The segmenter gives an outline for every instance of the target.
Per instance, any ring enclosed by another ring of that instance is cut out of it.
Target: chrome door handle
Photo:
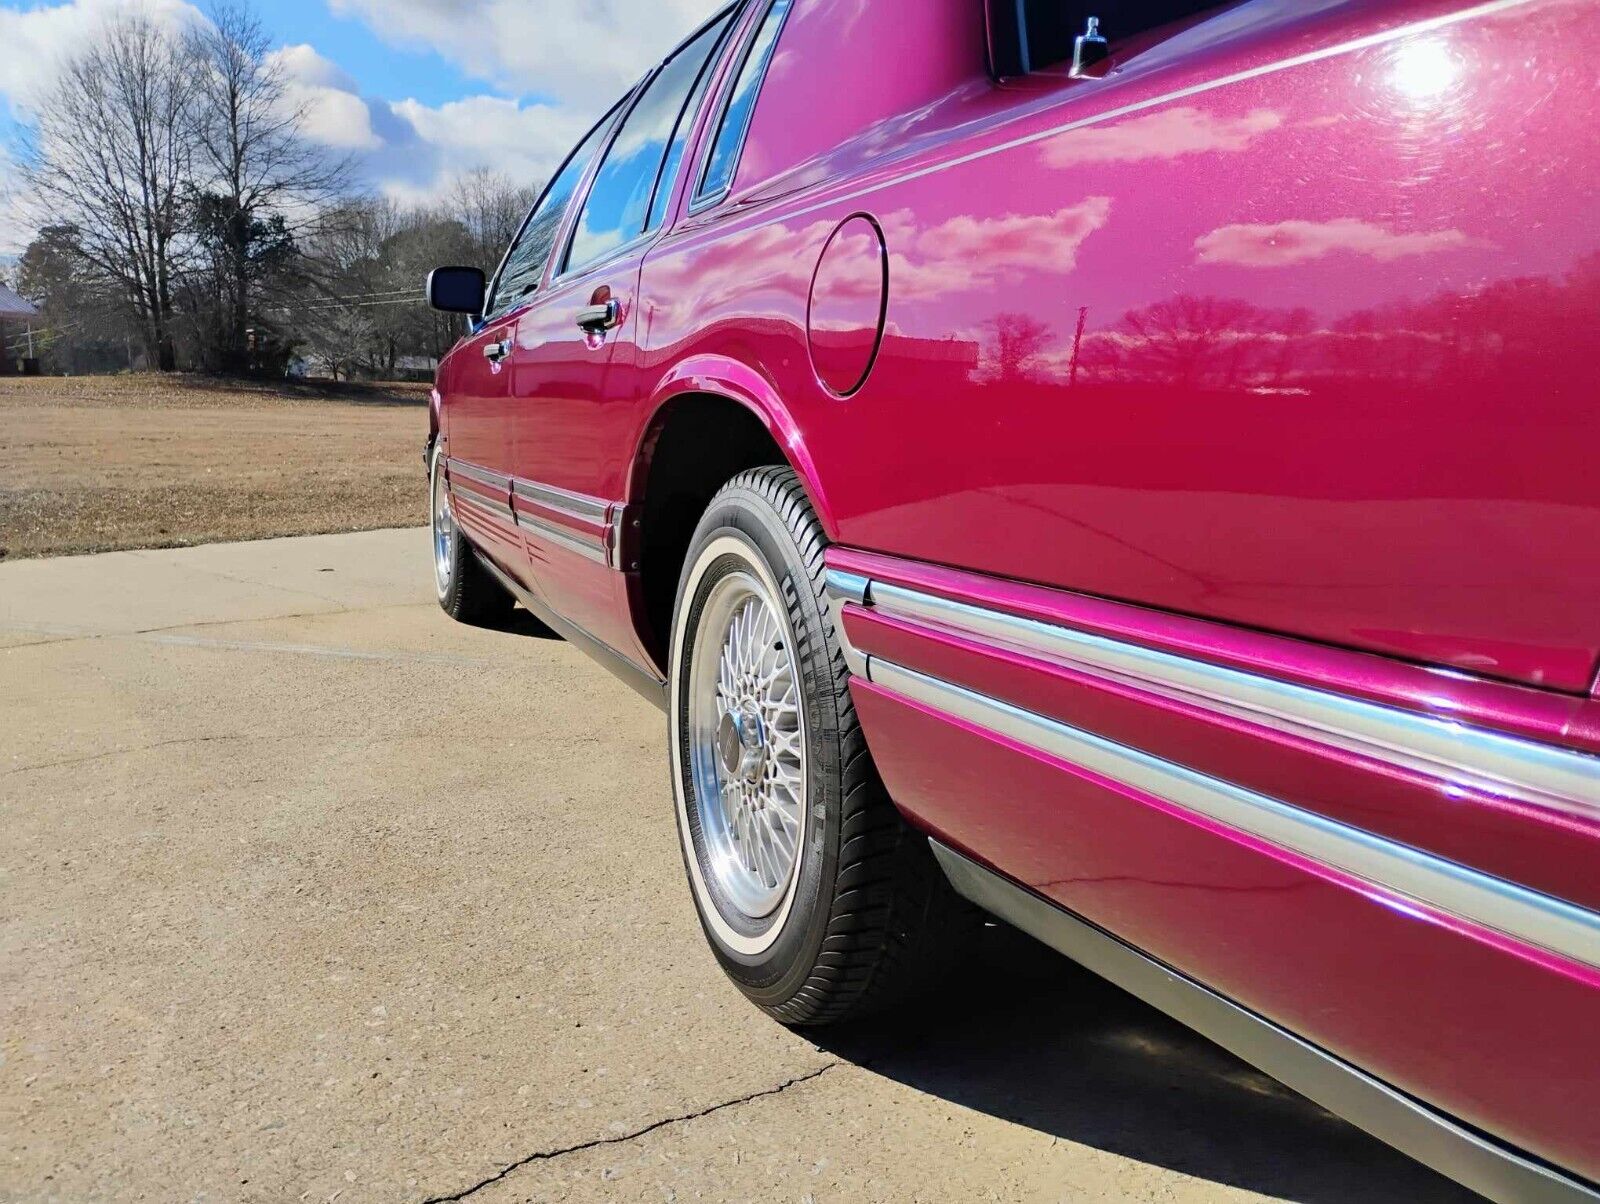
[[[588,333],[599,333],[613,329],[620,324],[622,315],[621,304],[613,298],[601,304],[591,305],[580,310],[577,316],[577,324],[580,329]]]
[[[497,363],[510,353],[512,345],[508,339],[484,344],[483,353],[486,359]]]

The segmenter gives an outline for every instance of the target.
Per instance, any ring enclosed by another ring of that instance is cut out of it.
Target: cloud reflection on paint
[[[1356,218],[1342,218],[1329,221],[1290,220],[1267,224],[1238,224],[1225,226],[1200,236],[1194,244],[1198,262],[1257,268],[1281,267],[1311,261],[1339,251],[1363,255],[1384,263],[1405,257],[1476,246],[1475,240],[1456,229],[1414,233],[1399,232]]]

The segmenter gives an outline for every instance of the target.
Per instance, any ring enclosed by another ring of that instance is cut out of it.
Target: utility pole
[[[1079,308],[1078,316],[1070,365],[1069,382],[1069,387],[1075,386],[1078,374],[1079,356],[1088,310],[1087,305]]]

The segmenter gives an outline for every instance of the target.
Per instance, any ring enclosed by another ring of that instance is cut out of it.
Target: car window
[[[680,115],[660,172],[645,229],[655,229],[663,219],[694,122],[714,73],[713,66],[718,57],[714,48],[706,57],[693,90]],[[717,23],[713,47],[720,45],[732,20],[732,12]]]
[[[596,174],[574,231],[564,270],[578,269],[633,241],[649,229],[655,192],[689,99],[723,31],[727,17],[708,26],[668,61],[652,80],[622,124]]]
[[[487,311],[492,314],[504,311],[538,286],[556,239],[565,211],[612,123],[614,109],[590,133],[571,155],[533,208],[502,263]]]
[[[697,195],[701,198],[721,196],[731,185],[740,152],[760,89],[760,84],[776,46],[783,21],[792,5],[792,0],[774,0],[749,48],[722,115]]]

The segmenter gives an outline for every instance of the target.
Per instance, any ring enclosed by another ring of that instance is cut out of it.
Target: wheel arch
[[[657,388],[633,453],[625,494],[630,522],[639,523],[634,548],[638,582],[632,598],[633,621],[641,645],[665,674],[672,607],[692,532],[712,494],[740,471],[770,463],[785,463],[797,473],[827,537],[834,540],[837,529],[801,430],[783,399],[760,372],[731,358],[710,355],[691,357],[674,367]]]

